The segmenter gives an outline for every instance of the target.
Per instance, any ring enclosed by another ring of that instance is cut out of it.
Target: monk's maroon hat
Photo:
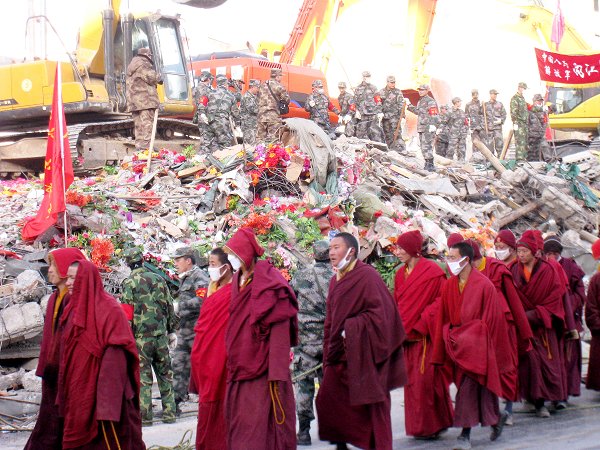
[[[494,241],[494,243],[504,243],[510,247],[514,249],[516,249],[517,243],[516,238],[512,231],[507,229],[504,229],[499,231]]]
[[[535,230],[532,230],[536,240],[536,244],[539,252],[540,251],[543,250],[544,244],[544,240],[542,234],[543,233],[539,230],[533,229]]]
[[[240,229],[229,239],[224,247],[227,252],[235,255],[243,262],[246,267],[250,267],[252,260],[256,257],[262,256],[265,250],[260,246],[252,229],[248,227],[244,227]]]
[[[539,249],[538,244],[538,240],[535,235],[534,230],[526,230],[522,235],[515,246],[520,247],[526,247],[535,255]]]
[[[453,233],[448,236],[447,240],[447,244],[448,248],[449,248],[458,243],[464,241],[464,240],[463,236],[459,233]]]
[[[410,255],[414,257],[419,256],[421,253],[423,242],[423,238],[419,230],[411,230],[400,235],[397,239],[396,244],[404,250]]]
[[[474,253],[473,260],[474,261],[478,260],[482,258],[482,256],[479,245],[475,240],[471,239],[467,240],[467,241],[472,248]]]

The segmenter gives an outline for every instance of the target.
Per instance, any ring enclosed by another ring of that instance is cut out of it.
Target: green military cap
[[[205,81],[214,79],[213,78],[213,76],[210,71],[209,71],[203,70],[205,71],[202,71],[199,77],[200,81]]]
[[[474,94],[478,94],[478,92],[479,94],[478,89],[472,89],[471,92],[472,96]]]
[[[499,94],[499,93],[496,89],[492,89],[488,92],[491,94]]]
[[[519,82],[518,87],[521,88],[528,89],[527,84],[524,82]]]
[[[317,79],[312,82],[312,87],[323,87],[323,83],[322,81]]]
[[[183,257],[186,257],[195,258],[196,254],[196,250],[194,248],[186,246],[184,246],[176,249],[172,256],[174,260],[175,259]]]
[[[390,83],[395,83],[396,81],[395,76],[391,75],[386,78],[386,81]]]
[[[339,82],[338,84],[338,88],[345,88],[347,87],[346,83],[342,81],[343,82]]]
[[[315,260],[321,261],[325,260],[329,260],[329,242],[326,240],[318,240],[313,243],[313,248],[314,256]]]
[[[417,90],[424,90],[428,91],[429,89],[429,85],[427,84],[422,84],[418,86]]]
[[[254,79],[252,79],[249,81],[249,85],[250,87],[257,86],[257,87],[260,86],[260,80]]]
[[[226,76],[222,74],[218,74],[216,77],[216,83],[219,84],[225,84],[229,81],[228,80]]]
[[[455,97],[452,99],[452,103],[455,104],[462,101],[461,98],[457,97]]]
[[[543,101],[543,98],[541,94],[535,94],[533,97],[533,101]]]
[[[132,247],[127,249],[123,252],[123,256],[126,262],[129,263],[133,263],[144,260],[143,259],[143,252],[142,248],[135,246],[137,247]]]
[[[362,73],[362,77],[371,77],[371,75],[370,71],[363,71]]]
[[[271,78],[275,78],[277,76],[282,75],[282,70],[278,68],[272,68],[270,74]]]

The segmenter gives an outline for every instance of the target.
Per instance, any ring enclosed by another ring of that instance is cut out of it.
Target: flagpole
[[[60,62],[57,62],[57,74],[58,80],[57,84],[58,92],[57,98],[59,115],[58,113],[60,142],[61,160],[62,188],[63,200],[65,206],[64,215],[64,244],[65,248],[68,247],[68,232],[67,213],[66,190],[65,163],[65,154],[64,141],[65,125],[63,119],[64,118],[62,96],[62,80]]]

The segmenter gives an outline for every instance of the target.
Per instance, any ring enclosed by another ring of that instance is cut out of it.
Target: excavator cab
[[[548,100],[553,106],[553,113],[549,117],[550,124],[551,128],[561,130],[567,130],[588,131],[596,136],[599,132],[600,120],[600,87],[553,86],[549,88]]]

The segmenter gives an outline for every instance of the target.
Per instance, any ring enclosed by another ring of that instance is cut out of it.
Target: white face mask
[[[448,262],[448,267],[450,271],[453,275],[457,275],[463,270],[464,266],[461,266],[461,264],[466,258],[465,256],[458,261]]]
[[[341,271],[345,269],[348,265],[350,263],[350,259],[348,257],[350,253],[351,249],[350,247],[342,260],[338,263],[336,267],[337,271]]]
[[[217,282],[222,277],[221,270],[225,265],[223,265],[219,267],[210,267],[208,268],[208,272],[210,277],[213,282]]]
[[[510,249],[498,250],[497,248],[495,251],[496,257],[500,260],[504,261],[505,260],[509,257],[510,253]]]
[[[235,272],[241,267],[242,263],[240,259],[237,256],[229,254],[228,257],[228,259],[231,264],[233,268],[234,273]]]

